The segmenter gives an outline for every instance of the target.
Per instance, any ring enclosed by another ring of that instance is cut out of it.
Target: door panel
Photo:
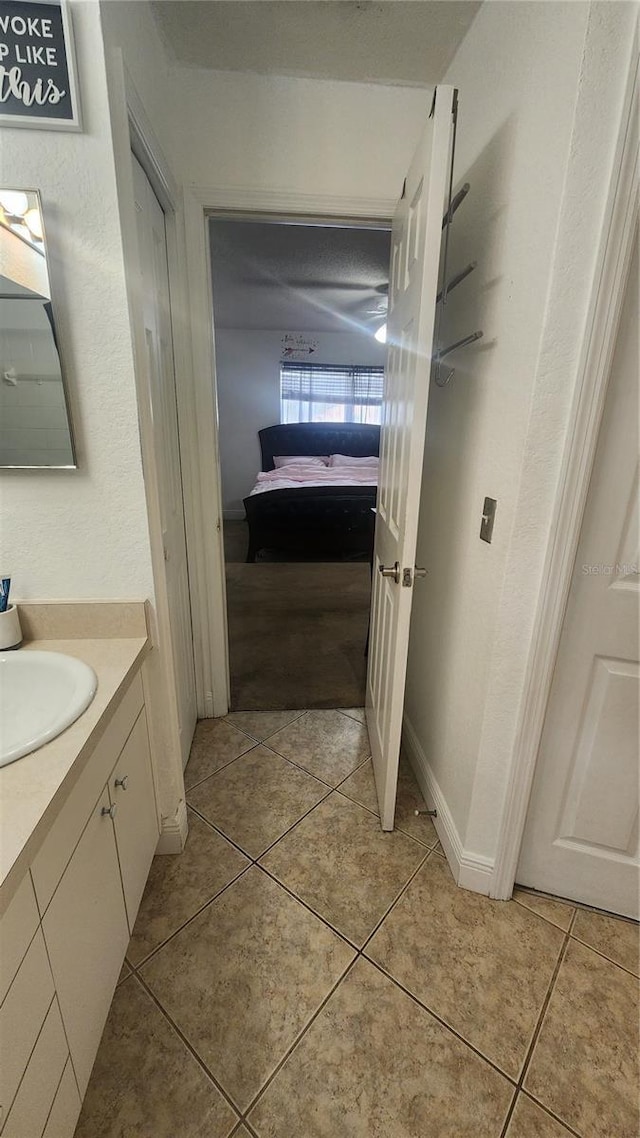
[[[132,157],[136,199],[137,221],[142,274],[142,304],[153,419],[155,457],[158,475],[161,519],[171,634],[173,667],[177,692],[179,725],[183,766],[187,760],[197,714],[190,602],[179,442],[179,432],[172,336],[165,222],[163,211],[140,164]]]
[[[640,891],[638,834],[639,804],[638,744],[640,720],[638,549],[638,252],[636,243],[625,295],[574,572],[542,738],[517,875],[518,882],[636,918]]]
[[[446,208],[445,196],[450,165],[455,90],[449,87],[437,87],[432,116],[428,119],[405,182],[405,189],[393,219],[390,267],[388,350],[382,420],[379,483],[373,567],[370,650],[367,681],[366,712],[383,830],[393,829],[399,757],[420,494],[437,291],[442,218]],[[397,564],[398,572],[391,576],[381,574],[383,569],[392,570]]]

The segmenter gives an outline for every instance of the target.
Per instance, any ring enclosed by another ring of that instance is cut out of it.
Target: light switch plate
[[[491,544],[494,525],[495,516],[497,505],[497,500],[485,496],[480,532],[480,538]]]

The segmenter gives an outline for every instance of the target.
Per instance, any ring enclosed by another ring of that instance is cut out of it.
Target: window
[[[288,363],[281,363],[281,423],[316,422],[346,422],[380,424],[384,379],[384,367],[342,366]]]

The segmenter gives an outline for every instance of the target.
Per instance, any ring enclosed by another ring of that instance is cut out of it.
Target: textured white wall
[[[0,532],[4,564],[12,575],[16,599],[148,597],[152,592],[148,538],[128,316],[125,292],[98,4],[71,3],[82,94],[83,132],[77,133],[5,128],[2,133],[2,182],[41,190],[50,261],[51,283],[63,362],[68,379],[78,448],[78,472],[1,472],[2,523]]]
[[[432,99],[428,90],[201,70],[181,67],[171,69],[175,95],[168,109],[179,164],[189,184],[201,187],[235,186],[288,190],[294,193],[312,193],[396,200],[401,193],[403,178]]]
[[[418,557],[431,568],[428,579],[416,590],[407,689],[407,716],[449,808],[464,848],[491,860],[515,734],[531,632],[572,395],[589,288],[599,237],[631,42],[631,5],[505,3],[484,4],[445,77],[461,89],[456,178],[471,181],[472,192],[454,220],[453,267],[477,258],[478,270],[452,295],[442,339],[450,341],[477,328],[484,328],[485,342],[458,354],[455,377],[445,389],[432,388],[425,460]],[[492,545],[478,537],[484,495],[499,501]]]
[[[221,329],[216,332],[216,366],[219,410],[223,503],[226,516],[245,516],[241,500],[249,494],[261,465],[257,431],[280,421],[280,365],[284,332],[228,329]],[[350,333],[305,333],[306,337],[317,339],[318,348],[313,357],[313,363],[336,364],[357,363],[384,366],[387,350],[372,337]]]

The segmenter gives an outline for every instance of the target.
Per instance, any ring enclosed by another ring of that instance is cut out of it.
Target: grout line
[[[372,756],[370,755],[360,761],[356,768],[352,771],[345,775],[344,778],[339,781],[334,788],[336,790],[343,785],[347,781],[358,771],[369,762],[372,761]]]
[[[589,912],[638,927],[640,923],[635,919],[628,916],[593,906],[583,902],[566,898],[553,894],[546,893],[527,886],[521,885],[516,882],[513,889],[518,889],[532,897],[536,897],[542,900],[552,901],[558,904],[575,909],[579,911]]]
[[[255,860],[256,864],[272,850],[301,823],[318,807],[323,803],[334,793],[332,789],[327,789],[327,792],[302,815],[286,830],[265,849],[259,854]]]
[[[163,948],[199,916],[202,912],[218,899],[250,869],[256,863],[250,862],[230,881],[219,890],[215,895],[211,897],[194,912],[176,929],[164,940],[153,948],[146,956],[134,965],[129,958],[125,957],[129,966],[138,975],[138,970],[142,968]]]
[[[195,807],[191,803],[187,803],[188,808],[203,822],[211,829],[230,844],[234,848],[246,858],[253,862],[258,859],[254,858],[235,841],[225,833],[213,822],[204,815],[201,810]]]
[[[568,1123],[542,1102],[535,1097],[531,1092],[527,1091],[523,1088],[519,1088],[519,1095],[528,1099],[543,1110],[546,1114],[563,1127],[575,1138],[585,1138],[577,1131]]]
[[[272,712],[265,710],[228,712],[226,716],[222,717],[221,721],[227,722],[229,726],[239,732],[259,745],[266,742],[266,739],[272,738],[281,731],[283,731],[296,722],[306,714],[308,709],[289,709],[298,713],[286,724],[273,732],[264,739],[257,739],[246,729],[239,726],[235,723],[229,721],[229,716],[235,714],[254,714],[258,715],[265,714],[277,714],[279,711]]]
[[[365,810],[380,821],[380,816],[378,812],[365,805],[342,790],[340,788],[350,776],[350,775],[333,789],[344,798]],[[422,839],[415,836],[394,823],[394,831],[389,831],[400,833],[409,838],[430,852],[438,842],[437,833],[433,847]],[[368,758],[365,763],[369,761]]]
[[[588,949],[630,976],[637,981],[639,976],[624,965],[613,959],[601,950],[596,948],[571,932],[570,939]]]
[[[362,951],[357,944],[348,937],[345,933],[340,931],[325,917],[324,917],[307,902],[299,896],[285,883],[276,876],[271,870],[257,862],[254,865],[259,869],[275,883],[288,893],[290,897],[301,905],[352,948],[358,955]]]
[[[231,1107],[236,1115],[240,1115],[238,1122],[242,1121],[241,1111],[215,1077],[207,1065],[154,993],[142,976],[136,974],[136,978],[156,1006],[165,1018],[202,1069],[205,1074],[222,1095]]]
[[[405,893],[419,872],[426,863],[432,851],[427,850],[408,880],[400,890],[363,944],[361,951],[363,954],[366,948],[382,925]]]
[[[570,937],[570,930],[573,924],[574,916],[568,929],[565,933],[555,966],[534,1029],[531,1040],[522,1064],[518,1081],[518,1087],[522,1088],[543,1024],[558,976],[568,948]]]
[[[359,723],[362,726],[366,726],[366,718],[364,721],[355,716],[349,714],[349,710],[342,708],[335,708],[335,710],[340,712],[343,715],[352,721]]]
[[[528,905],[518,898],[512,895],[513,896],[509,899],[524,909],[528,912],[533,914],[539,917],[547,923],[558,929],[564,933],[566,933],[567,929],[558,924],[549,917]],[[572,923],[573,913],[572,911],[570,918],[568,928]]]
[[[337,789],[335,785],[322,778],[302,765],[294,759],[287,756],[276,750],[275,746],[271,746],[267,748],[275,754],[289,762],[293,766],[328,786],[333,790]],[[372,756],[369,754],[350,771],[347,774],[337,785],[340,785],[347,778],[363,765]]]
[[[459,1040],[462,1044],[490,1066],[514,1087],[517,1089],[517,1083],[514,1077],[498,1066],[496,1062],[481,1051],[454,1028],[436,1012],[400,982],[379,963],[365,954],[363,958],[389,980],[419,1007],[433,1018],[447,1031]]]
[[[242,1117],[244,1121],[265,1093],[293,1052],[312,1026],[338,988],[347,977],[355,965],[361,953],[359,953],[349,963],[329,991],[309,1020],[298,1034],[263,1085],[254,1097]]]
[[[255,743],[254,746],[248,748],[239,755],[237,755],[206,775],[196,783],[185,787],[185,797],[198,787],[203,783],[231,765],[239,759],[248,754],[261,744]],[[188,768],[188,762],[185,768],[185,774]]]
[[[504,1120],[502,1128],[500,1132],[499,1138],[506,1138],[507,1133],[515,1108],[520,1092],[519,1087],[516,1086]]]

